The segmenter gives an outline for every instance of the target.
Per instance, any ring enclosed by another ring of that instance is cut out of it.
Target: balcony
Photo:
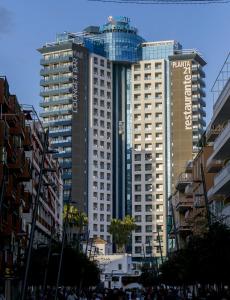
[[[206,133],[206,138],[207,142],[212,142],[216,140],[216,139],[223,130],[223,128],[224,128],[222,124],[216,125],[218,126],[212,125],[212,124],[211,122],[207,128]]]
[[[68,65],[70,66],[60,66],[52,68],[45,68],[40,71],[40,75],[43,76],[48,75],[61,73],[70,72],[72,71],[72,66]]]
[[[178,233],[185,234],[189,234],[192,230],[192,226],[186,222],[184,221],[180,222],[177,226],[177,229]]]
[[[70,88],[58,88],[56,89],[52,89],[41,91],[40,94],[41,97],[56,95],[63,94],[67,94],[72,93],[72,89]]]
[[[18,180],[21,181],[30,181],[31,178],[32,180],[32,176],[31,163],[29,158],[27,158],[26,157],[25,162],[23,166],[23,170],[22,173],[18,176]]]
[[[188,184],[192,182],[192,174],[188,173],[181,173],[178,178],[176,182],[176,189],[181,190],[183,190],[187,185]]]
[[[72,82],[72,77],[66,76],[61,76],[63,77],[59,77],[54,79],[50,78],[52,79],[43,80],[45,79],[40,80],[40,85],[43,86],[48,86],[54,84],[68,83]]]
[[[56,116],[68,114],[72,114],[72,108],[69,108],[65,109],[53,110],[51,109],[47,111],[44,111],[41,113],[40,114],[41,117],[47,117]]]
[[[212,188],[208,191],[208,196],[209,198],[215,195],[221,195],[225,197],[229,195],[230,187],[230,162],[215,176],[214,180],[214,184]]]
[[[44,101],[40,101],[40,103],[39,103],[41,107],[46,107],[56,105],[66,104],[70,104],[72,103],[72,99],[70,96],[69,98],[65,98],[51,99],[47,101],[48,100]]]
[[[23,167],[25,163],[25,154],[22,150],[18,149],[15,152],[15,156],[8,164],[9,169],[14,169],[16,171],[22,171]]]
[[[229,157],[230,139],[230,123],[229,121],[223,130],[219,135],[215,141],[214,144],[213,150],[213,155],[212,155],[214,159],[221,159],[223,160],[228,158]]]
[[[182,196],[180,196],[178,200],[177,198],[176,205],[176,210],[180,212],[184,212],[193,207],[193,199],[191,198],[186,198]]]
[[[64,62],[68,62],[72,61],[72,55],[61,55],[63,56],[53,57],[51,55],[51,57],[44,59],[44,58],[40,60],[40,64],[43,65],[47,65],[55,63]]]
[[[217,173],[223,166],[223,161],[221,160],[217,160],[212,158],[214,157],[210,156],[207,161],[206,164],[206,169],[208,173]]]
[[[24,130],[25,134],[24,143],[23,142],[24,150],[28,151],[32,149],[32,139],[31,130],[30,126],[26,126]]]

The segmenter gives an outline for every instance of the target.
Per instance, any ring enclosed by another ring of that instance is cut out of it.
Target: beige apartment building
[[[203,90],[205,84],[203,79],[205,75],[202,68],[206,63],[195,50],[177,50],[166,59],[159,59],[143,60],[133,65],[131,70],[132,76],[132,149],[132,211],[137,227],[133,235],[132,244],[133,256],[141,258],[151,256],[158,257],[167,255],[167,222],[168,208],[167,199],[175,188],[177,178],[182,172],[187,161],[192,160],[199,149],[197,145],[204,131],[205,123],[204,119],[206,115],[204,110],[205,104],[204,100],[205,94]],[[147,47],[159,47],[159,42],[154,43],[145,43]],[[167,46],[171,41],[164,41],[161,45]]]

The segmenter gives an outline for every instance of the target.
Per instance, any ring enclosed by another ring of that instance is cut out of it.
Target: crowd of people
[[[78,290],[67,288],[62,287],[58,289],[58,300],[230,300],[230,290],[226,288],[221,293],[217,293],[215,289],[211,288],[205,289],[200,289],[196,290],[196,293],[189,288],[167,288],[162,286],[160,287],[145,289],[140,290],[140,289],[127,290],[119,289],[106,289],[86,291],[79,292]],[[32,290],[28,296],[28,300],[51,300],[55,299],[55,289],[48,289],[45,294],[40,291],[34,292]]]

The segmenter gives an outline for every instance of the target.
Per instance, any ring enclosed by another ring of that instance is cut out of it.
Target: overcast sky
[[[16,0],[0,0],[0,74],[7,76],[11,89],[11,93],[15,93],[21,103],[31,103],[38,109],[40,100],[39,93],[40,89],[39,85],[40,55],[36,50],[46,42],[54,41],[56,33],[65,31],[76,32],[82,31],[87,25],[100,25],[106,22],[108,16],[126,16],[130,18],[132,25],[139,29],[139,34],[149,41],[174,39],[178,41],[187,49],[196,48],[208,63],[205,69],[206,73],[207,109],[208,121],[211,115],[212,107],[212,96],[209,91],[230,49],[230,4],[192,5],[146,5],[91,2],[87,0]]]

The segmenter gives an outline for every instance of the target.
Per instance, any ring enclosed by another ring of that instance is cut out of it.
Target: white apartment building
[[[112,65],[109,60],[101,56],[94,54],[90,54],[89,61],[89,102],[88,133],[89,137],[88,154],[88,210],[89,228],[90,236],[95,238],[99,237],[111,244],[111,237],[108,231],[112,216]]]
[[[132,140],[133,144],[132,165],[132,198],[133,196],[132,209],[137,227],[133,236],[133,254],[137,257],[143,257],[151,254],[160,256],[160,245],[164,254],[166,251],[166,238],[162,238],[166,236],[166,229],[164,224],[166,223],[166,210],[164,202],[166,187],[166,183],[164,171],[165,155],[165,92],[165,60],[160,60],[140,61],[139,63],[132,66],[132,97],[133,125]],[[160,239],[165,242],[160,244],[157,239],[159,230]]]

